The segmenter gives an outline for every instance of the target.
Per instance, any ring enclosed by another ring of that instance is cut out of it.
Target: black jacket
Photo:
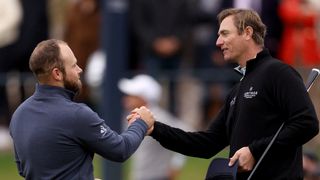
[[[205,158],[210,158],[230,144],[230,157],[238,150],[243,147],[248,146],[257,162],[263,152],[282,123],[285,122],[285,125],[278,137],[253,177],[253,179],[303,179],[302,164],[302,145],[315,136],[319,131],[317,117],[313,105],[300,76],[293,68],[276,59],[272,58],[267,50],[264,50],[258,54],[256,59],[253,59],[247,62],[246,73],[242,80],[234,87],[228,96],[226,102],[221,111],[208,130],[200,132],[187,132],[156,122],[152,136],[161,143],[164,147],[181,153],[186,155]],[[238,179],[246,179],[250,173],[238,173]]]

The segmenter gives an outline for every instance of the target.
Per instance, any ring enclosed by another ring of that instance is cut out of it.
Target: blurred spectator
[[[303,166],[304,176],[304,180],[320,180],[320,172],[319,159],[315,152],[314,152],[310,150],[304,150],[303,155]]]
[[[320,9],[317,9],[316,1],[306,0],[282,0],[279,9],[279,13],[284,25],[284,31],[280,48],[280,58],[284,60],[287,63],[295,67],[299,67],[303,66],[306,67],[319,66],[320,62],[320,47],[319,34],[317,34],[317,26],[319,22],[320,13]]]
[[[177,71],[181,66],[184,56],[183,58],[188,42],[188,37],[191,27],[191,13],[190,0],[134,0],[132,3],[132,24],[134,33],[138,42],[139,51],[139,55],[141,62],[141,66],[146,73],[158,78],[163,75],[169,78],[169,107],[170,111],[176,113],[175,104],[175,96]]]
[[[146,136],[138,149],[133,155],[132,170],[134,180],[173,180],[177,176],[185,161],[185,156],[163,148],[159,143],[150,137]],[[183,125],[182,125],[180,120],[178,120],[158,105],[161,98],[162,93],[160,84],[150,76],[141,74],[129,79],[121,79],[118,84],[120,91],[124,93],[123,100],[123,106],[125,110],[129,112],[137,107],[144,106],[148,107],[153,113],[158,121],[170,124],[172,126],[179,127],[185,129],[187,128]]]
[[[203,88],[202,107],[201,106],[203,116],[201,125],[204,129],[208,125],[211,119],[213,119],[220,109],[223,103],[226,94],[233,82],[232,74],[236,75],[230,67],[223,59],[221,52],[214,43],[217,39],[218,23],[216,17],[222,5],[222,0],[198,0],[194,9],[193,20],[194,24],[193,29],[193,58],[195,75],[202,81],[204,86]],[[215,73],[215,77],[211,75]]]
[[[7,151],[12,149],[13,145],[13,144],[12,140],[10,136],[9,129],[5,127],[0,126],[0,153],[1,155],[1,151]]]
[[[20,27],[20,33],[18,38],[14,45],[14,52],[13,50],[14,57],[11,63],[14,69],[16,69],[22,72],[30,72],[29,67],[29,58],[32,52],[35,47],[39,42],[48,38],[48,33],[49,29],[48,20],[47,0],[37,1],[39,0],[21,0],[23,12],[23,19],[22,23]]]
[[[218,23],[216,18],[217,14],[221,7],[222,0],[198,0],[194,9],[193,20],[194,25],[193,28],[193,32],[194,54],[194,65],[196,69],[201,68],[208,68],[217,66],[224,65],[224,62],[222,56],[215,58],[212,57],[214,53],[217,49],[214,42],[216,41],[217,35],[216,33],[218,29]]]
[[[8,68],[6,66],[7,62],[4,61],[9,61],[11,60],[6,58],[10,56],[3,56],[5,55],[9,55],[9,52],[5,51],[18,39],[20,25],[22,18],[22,8],[19,0],[0,0],[0,9],[1,13],[0,20],[0,58],[0,77],[1,75],[0,82],[0,100],[1,98],[0,105],[0,126],[8,126],[8,118],[9,112],[7,95],[5,86],[6,82],[6,73]],[[1,136],[0,141],[6,142],[5,137],[7,136]],[[0,128],[3,129],[5,128]]]
[[[106,69],[107,60],[107,56],[105,52],[103,50],[99,49],[100,50],[97,50],[89,56],[86,68],[86,70],[84,73],[84,77],[85,81],[90,89],[90,95],[89,93],[91,104],[93,107],[97,106],[101,103],[102,95],[103,95],[102,90],[102,86],[103,82],[104,74],[107,68]]]
[[[0,0],[0,10],[1,14],[0,19],[0,35],[1,33],[0,40],[0,47],[3,47],[11,44],[17,40],[19,32],[19,28],[22,18],[22,8],[19,0],[9,0],[11,1],[5,0]]]
[[[90,55],[94,53],[100,46],[100,39],[101,17],[101,7],[98,0],[69,0],[67,5],[66,12],[66,21],[64,39],[73,50],[75,55],[77,58],[79,67],[86,71],[87,62]],[[92,105],[89,96],[90,92],[86,80],[83,83],[83,88],[81,92],[77,97],[77,101],[85,102],[90,105]]]
[[[14,0],[1,0],[7,3],[13,3],[12,6],[5,7],[1,5],[1,20],[3,17],[7,21],[15,19],[16,23],[13,23],[9,35],[1,34],[2,39],[7,42],[2,44],[0,50],[0,72],[1,76],[0,91],[0,97],[1,101],[0,106],[0,124],[8,125],[11,114],[18,104],[12,105],[9,101],[6,90],[7,77],[10,74],[7,72],[15,71],[21,73],[29,72],[29,58],[36,44],[41,41],[48,38],[48,25],[47,4],[47,0],[22,0],[18,1]],[[20,81],[20,74],[17,79],[15,87],[18,93],[13,95],[15,99],[15,103],[20,103],[22,99],[24,99],[30,95],[25,93],[28,92],[28,87],[23,85],[26,81],[27,77],[22,73]],[[22,21],[20,22],[20,13],[22,13]],[[15,90],[11,88],[9,92],[11,93]],[[10,15],[6,17],[5,13],[10,13]],[[5,22],[1,21],[1,26],[3,26]]]

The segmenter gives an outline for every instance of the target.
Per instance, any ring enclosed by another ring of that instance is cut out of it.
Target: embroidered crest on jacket
[[[102,136],[105,136],[106,132],[107,134],[107,129],[104,125],[100,125],[100,134],[101,132]]]
[[[249,89],[249,91],[244,93],[244,97],[248,99],[254,98],[256,95],[257,97],[258,91],[254,91],[252,85]]]

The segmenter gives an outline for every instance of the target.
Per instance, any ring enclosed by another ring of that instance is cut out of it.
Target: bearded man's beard
[[[75,94],[79,94],[81,90],[82,86],[82,84],[80,80],[76,81],[69,80],[65,78],[63,79],[64,85],[64,87],[69,90],[75,93]]]

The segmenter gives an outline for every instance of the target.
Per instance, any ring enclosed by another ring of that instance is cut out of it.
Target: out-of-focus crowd
[[[128,76],[140,73],[149,74],[160,82],[164,90],[161,105],[196,129],[205,129],[219,110],[230,87],[241,78],[233,70],[233,64],[226,64],[215,44],[218,27],[216,16],[219,11],[228,7],[249,8],[257,11],[268,28],[265,46],[270,50],[271,54],[296,68],[305,79],[311,67],[320,67],[320,1],[315,0],[183,0],[128,0],[129,55],[127,71]],[[22,101],[32,94],[35,83],[29,69],[28,63],[30,55],[36,44],[45,39],[52,38],[62,39],[68,43],[78,60],[78,64],[84,71],[84,89],[76,100],[85,102],[95,107],[99,102],[99,89],[108,52],[102,52],[101,47],[102,8],[105,2],[104,0],[0,0],[0,124],[0,148],[6,148],[10,142],[7,131],[11,114]],[[310,94],[319,116],[320,110],[320,84],[316,83]],[[315,149],[319,147],[320,141],[316,138],[307,145]]]

